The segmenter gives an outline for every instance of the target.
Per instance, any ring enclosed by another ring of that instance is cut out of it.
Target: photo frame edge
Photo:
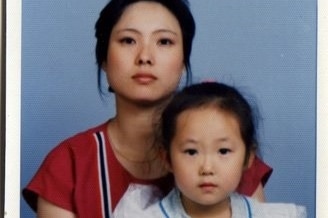
[[[6,59],[5,52],[6,38],[5,26],[6,28],[6,6],[5,8],[6,2],[7,1],[3,0],[0,5],[0,25],[1,33],[0,40],[1,38],[0,51],[1,66],[0,89],[0,115],[1,113],[0,122],[0,158],[0,178],[1,176],[0,183],[0,217],[4,217],[4,199],[5,175],[4,177],[5,169],[5,99],[6,93],[5,91],[6,87],[5,83],[6,79],[5,67]]]
[[[319,102],[319,99],[328,99],[328,89],[323,87],[324,83],[328,82],[327,69],[327,63],[323,67],[323,62],[328,60],[327,54],[328,46],[327,38],[328,34],[327,22],[328,20],[328,4],[323,0],[318,0],[318,20],[320,24],[320,28],[318,25],[318,34],[321,34],[318,38],[318,58],[318,84],[317,88],[318,96],[317,106],[318,110],[317,119],[318,124],[317,143],[317,166],[316,170],[317,174],[316,207],[316,217],[322,217],[318,215],[327,214],[328,208],[324,205],[328,198],[328,192],[325,188],[326,181],[328,181],[328,175],[324,176],[323,171],[328,164],[328,162],[321,154],[328,143],[327,137],[323,131],[323,129],[327,130],[328,121],[328,117],[325,118],[321,116],[327,113],[328,104],[327,100]],[[1,132],[0,163],[1,161],[0,170],[1,181],[0,184],[0,217],[4,217],[5,210],[11,213],[16,209],[15,213],[19,213],[20,208],[13,208],[5,206],[5,198],[8,194],[5,193],[5,188],[6,183],[5,170],[7,167],[8,159],[4,158],[7,156],[6,151],[6,144],[8,144],[6,138],[6,129],[8,124],[6,119],[7,115],[6,106],[7,101],[6,100],[6,71],[7,67],[6,52],[6,28],[7,18],[6,14],[7,2],[4,0],[1,3],[1,16],[0,14],[1,32],[1,76],[0,80],[1,84],[0,96],[1,104],[0,113],[1,111],[1,117],[0,128]],[[17,162],[19,171],[14,174],[19,176],[20,168],[20,162]],[[21,4],[21,0],[11,1],[14,4]],[[17,193],[17,190],[6,189],[13,193]],[[318,120],[319,115],[323,119],[319,122]],[[20,106],[14,110],[19,112]],[[325,41],[319,39],[326,37]],[[19,181],[19,177],[14,179]],[[18,205],[15,201],[13,205]],[[17,196],[19,200],[21,196]],[[325,108],[326,112],[323,111]],[[15,101],[20,101],[16,99]],[[14,130],[19,132],[19,130]]]

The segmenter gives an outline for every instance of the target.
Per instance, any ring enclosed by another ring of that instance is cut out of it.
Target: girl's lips
[[[148,73],[138,73],[132,76],[133,81],[134,80],[141,84],[147,84],[153,82],[154,80],[158,80],[156,79],[158,78],[153,75]]]
[[[211,192],[212,190],[217,188],[217,185],[216,185],[212,183],[203,183],[198,186],[204,191],[207,192]]]
[[[200,187],[202,188],[203,187],[216,187],[218,186],[212,183],[203,183],[198,186]]]

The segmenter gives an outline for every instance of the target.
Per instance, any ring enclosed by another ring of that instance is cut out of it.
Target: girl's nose
[[[203,176],[214,175],[214,170],[211,162],[210,157],[204,157],[201,163],[199,170],[199,175]]]

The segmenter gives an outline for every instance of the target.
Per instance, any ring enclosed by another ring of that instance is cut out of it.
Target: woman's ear
[[[101,66],[102,70],[105,72],[107,72],[107,63],[105,62],[103,62]]]
[[[164,166],[167,171],[172,172],[171,161],[170,163],[169,153],[167,151],[163,150],[161,150],[160,154],[161,160],[162,158],[163,164]]]

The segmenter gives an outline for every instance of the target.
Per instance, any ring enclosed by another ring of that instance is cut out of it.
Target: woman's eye
[[[225,155],[229,153],[230,151],[231,153],[231,150],[227,148],[221,148],[221,150],[220,148],[218,152],[223,155]]]
[[[120,43],[125,44],[135,44],[135,40],[133,38],[127,37],[123,37],[125,38],[120,39]]]
[[[172,45],[173,43],[174,42],[170,39],[165,39],[167,38],[159,40],[158,44],[161,45]]]
[[[197,154],[197,150],[195,149],[187,149],[183,151],[185,152],[183,153],[185,153],[192,156],[193,155]]]

